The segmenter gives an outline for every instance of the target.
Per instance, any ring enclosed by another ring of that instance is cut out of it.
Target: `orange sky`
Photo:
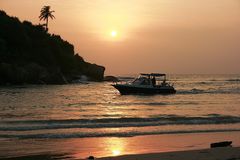
[[[190,73],[240,73],[240,0],[202,0],[200,1],[192,0],[92,0],[0,0],[0,8],[10,14],[18,17],[22,20],[29,20],[36,24],[40,23],[38,17],[42,6],[46,5],[50,5],[55,12],[56,19],[49,22],[50,33],[59,34],[65,39],[74,44],[76,52],[83,56],[85,60],[106,66],[106,74],[130,74],[142,72]],[[111,31],[117,31],[116,37],[111,36]]]

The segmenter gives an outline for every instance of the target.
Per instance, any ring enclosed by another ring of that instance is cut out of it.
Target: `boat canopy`
[[[166,76],[166,74],[156,73],[144,74],[146,73],[142,73],[139,75],[146,76],[150,76],[159,77]]]

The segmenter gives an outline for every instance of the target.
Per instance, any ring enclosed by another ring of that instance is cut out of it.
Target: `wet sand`
[[[240,153],[239,147],[240,145],[240,137],[239,139],[240,132],[216,132],[214,133],[202,133],[180,134],[174,134],[152,135],[147,136],[125,137],[109,137],[87,138],[58,139],[0,139],[1,143],[0,148],[0,159],[13,159],[17,160],[28,159],[45,159],[49,160],[58,158],[59,159],[85,159],[91,155],[97,158],[106,157],[114,157],[113,160],[119,156],[128,155],[134,155],[129,157],[133,160],[143,158],[151,159],[151,157],[159,160],[158,156],[168,157],[174,154],[173,158],[182,155],[187,157],[184,160],[188,158],[196,159],[196,155],[198,157],[206,156],[206,159],[213,154],[215,155],[218,152],[225,155],[219,157],[225,158],[224,156],[235,154],[236,150]],[[219,141],[233,141],[233,148],[214,149],[206,150],[210,148],[210,144]],[[233,157],[226,157],[226,160],[229,160]],[[201,151],[192,151],[195,150],[200,150],[205,149]],[[240,156],[236,155],[238,159]]]
[[[174,152],[160,153],[143,154],[135,155],[128,155],[115,157],[101,158],[97,159],[100,160],[240,160],[240,148],[234,147],[221,147],[223,148],[205,149],[201,150],[183,151]]]

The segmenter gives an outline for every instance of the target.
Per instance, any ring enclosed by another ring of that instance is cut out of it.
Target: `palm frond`
[[[56,18],[55,17],[54,15],[50,14],[49,13],[49,17],[52,19]]]
[[[52,19],[56,17],[51,13],[56,12],[54,11],[50,11],[50,6],[43,6],[40,12],[39,20],[40,19],[41,20],[45,20],[49,18],[50,17]]]

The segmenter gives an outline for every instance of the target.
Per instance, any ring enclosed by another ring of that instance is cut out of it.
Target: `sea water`
[[[170,95],[120,95],[118,91],[112,87],[110,82],[90,82],[86,84],[50,85],[29,85],[0,87],[0,141],[4,142],[9,141],[13,142],[19,139],[30,141],[35,139],[52,140],[93,137],[132,137],[142,135],[156,135],[161,134],[192,133],[227,132],[240,131],[240,75],[169,75],[170,82],[173,83],[177,93]],[[133,80],[133,76],[119,76],[121,80],[127,82]],[[4,157],[6,152],[1,151],[1,147],[6,149],[9,148],[2,143],[0,145],[0,157]]]

